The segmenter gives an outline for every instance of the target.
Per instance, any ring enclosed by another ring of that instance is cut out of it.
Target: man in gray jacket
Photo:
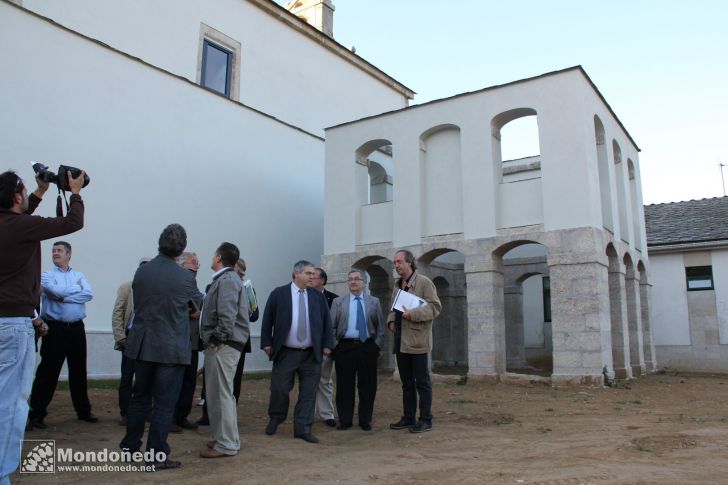
[[[213,280],[205,296],[200,323],[200,335],[205,348],[204,357],[206,396],[211,430],[213,439],[199,455],[204,458],[218,458],[236,455],[240,448],[236,403],[233,393],[233,379],[240,356],[249,338],[248,300],[242,281],[233,269],[239,258],[239,250],[235,245],[225,242],[214,252],[211,267],[214,271]]]

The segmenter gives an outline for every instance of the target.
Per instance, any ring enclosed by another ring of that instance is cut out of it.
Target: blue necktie
[[[361,301],[361,297],[355,297],[357,304],[357,321],[356,328],[358,332],[359,336],[359,340],[363,342],[367,340],[367,330],[365,316],[363,307]]]

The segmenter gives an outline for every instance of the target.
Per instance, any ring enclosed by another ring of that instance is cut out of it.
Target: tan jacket
[[[409,282],[409,292],[427,301],[426,306],[410,310],[410,319],[402,318],[402,328],[400,348],[400,352],[411,354],[422,354],[432,352],[432,322],[440,313],[442,306],[436,292],[435,286],[431,280],[425,276],[415,272]],[[391,299],[393,302],[399,288],[402,278],[396,280]],[[387,318],[388,325],[395,322],[395,313],[391,310]]]
[[[126,329],[134,309],[132,290],[132,282],[130,281],[120,285],[112,314],[112,328],[115,342],[114,347],[115,350],[123,350],[118,343],[121,340],[126,338]]]

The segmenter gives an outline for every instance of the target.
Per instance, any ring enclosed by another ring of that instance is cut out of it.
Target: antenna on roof
[[[719,162],[719,168],[720,168],[722,184],[723,188],[724,196],[726,196],[725,182],[724,180],[723,171],[723,167],[727,165]]]

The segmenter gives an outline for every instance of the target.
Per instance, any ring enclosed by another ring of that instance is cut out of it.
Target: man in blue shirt
[[[44,421],[48,406],[52,399],[63,363],[67,360],[69,385],[74,408],[79,419],[94,424],[99,420],[92,414],[87,389],[87,372],[86,365],[87,351],[85,330],[83,319],[86,315],[85,304],[93,298],[92,289],[83,274],[72,269],[69,265],[71,257],[71,245],[63,240],[53,243],[52,257],[55,268],[41,274],[42,295],[41,300],[41,317],[47,324],[49,328],[48,334],[43,337],[40,351],[41,361],[37,369],[31,393],[29,418],[31,427],[42,429],[47,427]]]

